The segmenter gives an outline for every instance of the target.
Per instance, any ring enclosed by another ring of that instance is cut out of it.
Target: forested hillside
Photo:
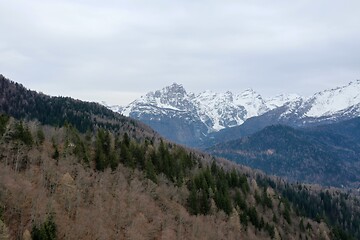
[[[43,124],[55,126],[62,126],[66,123],[70,123],[81,132],[91,131],[100,127],[116,131],[122,128],[133,128],[137,126],[150,134],[155,134],[154,131],[137,121],[128,118],[116,113],[97,103],[86,102],[66,97],[53,97],[27,89],[22,85],[7,79],[0,73],[0,112],[19,119],[36,120]]]
[[[310,203],[298,197],[303,193],[279,181],[267,179],[262,176],[224,161],[216,163],[210,156],[193,152],[163,141],[156,144],[147,139],[138,141],[129,137],[127,132],[119,136],[101,128],[92,136],[80,134],[76,129],[69,125],[56,129],[52,127],[39,125],[33,122],[26,123],[2,115],[1,162],[0,201],[3,207],[1,213],[3,228],[1,234],[16,238],[30,233],[34,239],[153,239],[237,239],[241,237],[252,239],[277,239],[294,237],[295,239],[329,237],[335,234],[326,224],[327,213],[320,205],[310,211]],[[303,212],[297,212],[297,201],[304,205]],[[304,189],[307,199],[311,200],[312,193]],[[337,199],[343,195],[334,193]],[[354,199],[350,198],[347,203],[353,203]],[[294,189],[289,194],[285,189]],[[316,211],[317,215],[313,216],[311,211]]]
[[[102,117],[100,121],[89,121],[89,128],[78,128],[73,118],[64,118],[64,122],[43,124],[41,111],[31,116],[26,105],[14,107],[8,105],[7,115],[0,115],[0,235],[2,239],[103,239],[360,239],[360,203],[355,195],[335,189],[322,189],[311,185],[289,184],[280,179],[267,176],[261,173],[203,153],[187,149],[167,141],[146,127],[134,121],[116,114],[108,117],[107,112],[97,105],[79,102],[84,108],[77,112],[75,120],[91,112]],[[13,89],[16,84],[9,82],[9,89]],[[11,97],[31,101],[22,96]],[[27,94],[28,90],[13,92]],[[31,92],[34,98],[39,97],[36,92]],[[67,115],[67,108],[63,106],[62,111]],[[43,99],[54,99],[41,94]],[[107,114],[101,115],[101,110]]]
[[[349,187],[358,188],[360,181],[359,175],[360,143],[356,133],[358,130],[359,118],[345,122],[306,129],[296,129],[283,125],[270,126],[250,136],[216,145],[208,149],[210,153],[236,161],[238,163],[262,170],[269,174],[280,176],[292,181],[297,181],[320,184],[326,186]]]

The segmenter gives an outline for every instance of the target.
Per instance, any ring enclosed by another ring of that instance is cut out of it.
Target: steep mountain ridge
[[[118,109],[122,114],[139,120],[149,125],[166,137],[176,142],[191,146],[200,146],[206,139],[209,134],[224,129],[240,125],[244,123],[247,119],[260,115],[295,98],[299,98],[299,96],[291,95],[279,95],[269,100],[269,105],[263,97],[252,89],[248,89],[239,94],[235,94],[229,91],[222,93],[218,93],[207,90],[198,94],[187,92],[182,85],[176,83],[154,92],[150,92],[123,108],[111,106],[110,109]]]
[[[351,82],[346,86],[341,87],[316,93],[312,98],[310,98],[308,102],[311,103],[311,108],[306,112],[305,117],[317,117],[334,115],[338,112],[360,103],[360,80],[354,81],[356,82]]]
[[[208,132],[208,128],[201,120],[195,109],[196,107],[192,100],[195,97],[191,94],[188,94],[181,84],[173,84],[158,91],[150,92],[123,109],[122,114],[141,121],[150,126],[168,139],[173,140],[179,143],[189,145],[194,145]]]
[[[304,99],[304,97],[299,96],[301,95],[293,94],[280,94],[273,97],[271,97],[266,99],[266,103],[269,109],[272,110],[276,108],[280,107],[287,103],[295,102],[299,100]]]
[[[251,89],[248,89],[237,95],[229,91],[222,93],[217,93],[210,91],[205,91],[199,94],[193,99],[196,104],[198,113],[203,121],[204,122],[208,123],[209,132],[218,131],[222,129],[239,125],[243,123],[247,119],[251,117],[260,115],[269,110],[263,98],[257,93]]]
[[[259,115],[269,110],[261,96],[251,89],[246,90],[240,94],[236,95],[229,91],[225,93],[217,93],[207,90],[198,94],[187,92],[183,86],[175,83],[155,92],[150,92],[144,96],[122,109],[122,114],[126,116],[136,116],[140,117],[145,113],[154,115],[163,114],[167,112],[177,111],[181,115],[182,111],[192,115],[193,120],[202,122],[207,128],[207,132],[217,131],[221,129],[238,125],[242,123],[248,118]]]
[[[347,85],[315,93],[314,95],[306,100],[299,99],[285,104],[279,116],[279,120],[283,121],[287,121],[293,125],[297,126],[315,124],[319,123],[340,121],[355,117],[360,115],[360,80],[351,82]]]
[[[248,89],[238,95],[229,91],[222,93],[217,93],[209,90],[196,94],[186,91],[183,86],[175,83],[160,90],[149,93],[125,107],[117,109],[124,115],[132,117],[144,122],[166,137],[176,142],[195,147],[203,147],[223,141],[234,139],[251,134],[267,126],[274,124],[282,124],[297,127],[312,126],[346,120],[360,116],[360,81],[358,80],[344,86],[319,92],[307,98],[294,94],[282,94],[266,99],[252,89]]]
[[[283,105],[275,108],[259,116],[251,118],[246,121],[241,125],[231,128],[227,128],[220,131],[209,134],[208,138],[202,142],[202,147],[209,147],[218,143],[234,140],[243,137],[248,136],[270,125],[279,124],[286,125],[297,128],[317,126],[349,120],[360,116],[360,81],[359,80],[349,83],[348,85],[316,93],[310,98],[293,97],[291,101],[287,102]]]

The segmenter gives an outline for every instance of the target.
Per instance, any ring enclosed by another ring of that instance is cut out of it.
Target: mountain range
[[[209,153],[229,159],[241,164],[247,165],[253,168],[260,169],[269,174],[280,176],[292,181],[297,181],[311,183],[317,183],[328,186],[360,188],[360,175],[359,177],[360,166],[359,162],[360,158],[360,118],[353,119],[333,124],[329,124],[313,127],[296,129],[285,125],[275,125],[269,126],[249,136],[218,144],[207,149]]]
[[[294,94],[283,94],[270,98],[264,98],[254,90],[248,89],[239,94],[230,92],[220,93],[213,92],[208,90],[197,94],[186,91],[182,85],[175,83],[162,89],[147,94],[124,107],[113,106],[111,109],[119,112],[124,115],[137,119],[147,124],[164,136],[175,142],[193,147],[208,147],[217,143],[249,135],[270,125],[277,124],[282,124],[294,127],[305,127],[337,122],[350,119],[360,115],[360,79],[347,85],[318,92],[310,97],[304,97]]]
[[[175,142],[204,150],[216,156],[223,157],[244,165],[261,170],[268,174],[279,176],[294,181],[341,187],[359,188],[360,178],[358,174],[360,154],[360,81],[358,80],[343,86],[319,92],[310,97],[305,98],[294,94],[282,95],[266,99],[253,90],[249,89],[239,94],[229,92],[223,93],[216,93],[209,91],[205,91],[199,94],[188,93],[182,85],[175,84],[157,91],[151,92],[120,110],[123,114],[139,120],[149,125],[161,134]]]

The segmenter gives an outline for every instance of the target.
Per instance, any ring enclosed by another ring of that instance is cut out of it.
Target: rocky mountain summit
[[[219,93],[207,90],[198,94],[187,91],[182,85],[175,83],[160,90],[148,93],[124,107],[111,106],[112,109],[125,115],[139,120],[151,126],[161,134],[176,142],[191,146],[199,146],[210,137],[214,138],[218,132],[231,131],[235,127],[241,126],[249,120],[249,125],[254,129],[251,133],[273,124],[283,124],[298,127],[327,123],[331,123],[356,117],[360,115],[360,81],[358,80],[344,86],[319,92],[310,97],[304,97],[294,94],[283,94],[270,98],[264,98],[254,90],[248,89],[240,93],[235,93],[228,91],[224,93]]]

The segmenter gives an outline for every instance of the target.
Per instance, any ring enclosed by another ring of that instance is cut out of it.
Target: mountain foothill
[[[219,95],[206,92],[200,96],[187,93],[179,84],[146,95],[151,104],[137,106],[138,112],[132,111],[130,107],[121,108],[122,114],[117,113],[97,103],[91,103],[66,97],[52,97],[29,89],[0,75],[0,239],[360,239],[360,203],[356,190],[345,188],[328,187],[311,183],[311,176],[319,176],[328,171],[336,171],[338,179],[345,177],[345,171],[349,172],[345,183],[357,180],[355,169],[356,161],[350,159],[358,153],[358,146],[354,144],[359,140],[357,119],[347,118],[349,122],[333,121],[331,125],[316,124],[313,116],[307,120],[312,124],[286,126],[280,125],[268,126],[221,145],[206,145],[207,137],[228,129],[240,127],[252,119],[280,109],[276,105],[280,100],[270,103],[262,100],[254,91],[248,90],[238,95],[230,93]],[[278,168],[280,172],[277,176],[247,166],[224,159],[224,157],[238,152],[247,161],[257,162],[258,156],[296,156],[295,160],[281,167],[278,159],[263,159],[268,168]],[[286,168],[299,167],[299,172],[292,172],[295,177],[302,176],[305,162],[309,168],[315,168],[317,159],[324,167],[318,172],[314,171],[306,183],[280,177]],[[182,127],[183,135],[174,134],[174,138],[169,138],[158,128],[164,126],[169,129],[176,124]],[[288,111],[291,105],[288,101],[307,102],[297,96],[282,97]],[[216,95],[221,103],[214,102],[207,106],[199,104]],[[346,158],[347,167],[339,172],[342,162],[337,160],[336,156]],[[199,115],[193,126],[185,126],[192,119],[195,111]],[[308,163],[296,155],[302,152],[309,155]],[[197,129],[198,138],[188,145],[190,135],[195,134]],[[220,112],[206,113],[217,106],[224,106]],[[333,157],[334,166],[328,166],[326,160],[328,156]],[[329,118],[322,116],[318,122],[329,123]],[[158,115],[151,115],[149,111],[156,109]],[[358,110],[340,110],[349,114]],[[165,103],[164,92],[171,98]],[[153,127],[150,121],[157,121],[157,128]],[[142,112],[148,121],[140,119]],[[168,121],[162,125],[161,116]],[[232,104],[223,105],[228,99]],[[283,149],[285,144],[289,145],[289,149]]]

